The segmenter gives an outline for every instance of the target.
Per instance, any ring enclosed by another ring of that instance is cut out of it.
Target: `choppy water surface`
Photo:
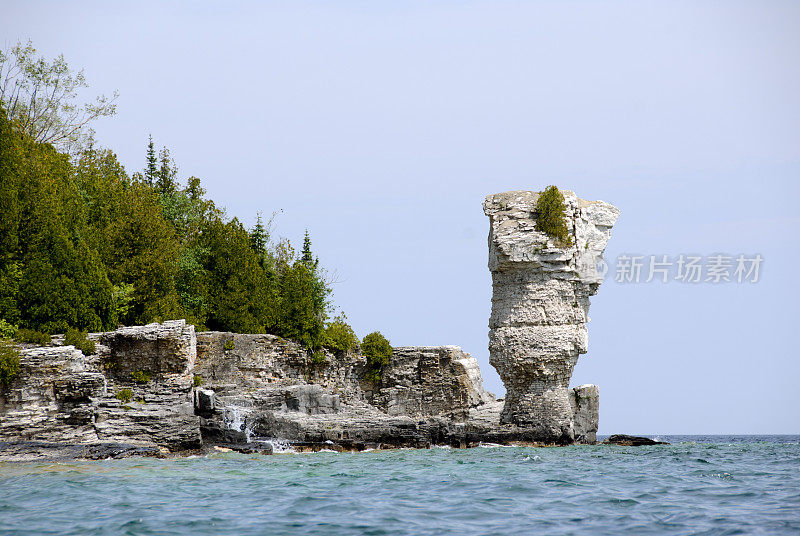
[[[327,535],[468,534],[797,534],[800,530],[800,436],[720,437],[665,437],[672,445],[647,447],[487,448],[378,451],[346,454],[326,453],[265,456],[224,453],[176,460],[134,459],[54,464],[0,464],[0,534],[234,534],[238,535],[323,534]]]

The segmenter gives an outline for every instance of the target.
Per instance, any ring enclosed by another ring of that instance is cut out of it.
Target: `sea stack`
[[[598,423],[599,393],[595,385],[585,385],[570,389],[569,382],[578,357],[588,351],[588,321],[589,297],[596,293],[605,273],[601,260],[611,229],[619,215],[619,210],[608,202],[580,200],[572,191],[561,190],[566,207],[566,223],[571,238],[569,246],[536,229],[536,207],[540,192],[512,191],[488,196],[482,206],[490,221],[489,244],[489,268],[492,274],[493,290],[489,338],[490,363],[496,368],[507,390],[500,423],[532,429],[538,440],[557,443],[594,442]]]

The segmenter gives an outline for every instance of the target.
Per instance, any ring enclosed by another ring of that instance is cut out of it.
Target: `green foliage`
[[[118,323],[120,319],[127,317],[129,313],[133,299],[135,288],[133,284],[125,283],[121,283],[121,284],[113,286],[112,295],[112,312],[111,317],[114,324]]]
[[[374,332],[365,336],[361,344],[361,350],[367,361],[367,368],[366,379],[374,383],[379,383],[382,379],[382,374],[383,370],[389,363],[393,352],[389,341],[379,332]]]
[[[554,239],[559,247],[568,247],[572,245],[572,238],[567,223],[565,198],[556,186],[548,186],[544,191],[540,193],[535,210],[535,222],[536,230],[543,232]]]
[[[347,319],[345,313],[340,313],[326,326],[323,337],[323,346],[336,353],[347,353],[359,347],[359,340],[351,326],[347,323]]]
[[[277,313],[276,331],[280,336],[300,342],[304,346],[309,349],[315,349],[322,345],[322,338],[326,316],[326,305],[325,296],[328,292],[314,273],[303,263],[299,261],[290,266],[283,265],[278,278],[278,287],[280,299],[280,306]]]
[[[88,339],[87,336],[87,332],[82,332],[72,328],[66,330],[64,345],[72,345],[83,352],[86,355],[91,355],[95,353],[95,342]]]
[[[51,337],[49,334],[35,330],[24,328],[20,328],[17,332],[15,340],[42,346],[48,345],[51,341]]]
[[[342,353],[357,348],[358,340],[343,316],[327,324],[331,291],[307,230],[299,256],[287,240],[270,243],[272,217],[265,223],[259,214],[255,227],[247,231],[237,218],[229,218],[206,197],[199,178],[189,177],[182,186],[174,160],[165,147],[158,153],[151,136],[147,143],[144,169],[130,177],[113,152],[90,145],[78,152],[61,153],[51,144],[39,143],[18,120],[20,110],[9,112],[0,101],[0,316],[9,325],[21,326],[17,339],[48,345],[51,337],[43,333],[66,332],[87,353],[91,344],[82,333],[184,317],[199,329],[252,333],[271,333],[297,341],[313,353],[325,346]],[[23,63],[61,72],[65,65],[36,62],[31,48],[17,51],[28,55]],[[12,56],[1,56],[1,64]]]
[[[199,375],[194,375],[193,380],[193,385],[194,387],[198,387],[202,385],[203,383],[202,377]]]
[[[202,270],[202,284],[205,294],[207,326],[214,330],[250,333],[263,333],[272,322],[271,313],[274,307],[274,300],[270,300],[269,282],[256,254],[251,248],[248,233],[236,218],[226,222],[215,216],[204,224],[198,243],[203,255],[201,260]]]
[[[9,323],[4,319],[0,319],[0,339],[13,339],[16,335],[18,330],[17,326]]]
[[[131,373],[131,377],[134,382],[138,384],[145,384],[151,382],[151,376],[149,372],[140,370],[138,370]]]
[[[223,350],[226,351],[230,351],[234,349],[235,348],[235,344],[233,339],[229,339],[224,342],[223,346]]]
[[[114,218],[105,229],[105,242],[103,252],[111,281],[116,286],[133,285],[132,299],[128,302],[128,312],[118,320],[126,324],[145,324],[159,318],[164,320],[182,317],[179,297],[175,288],[175,279],[178,267],[177,260],[179,248],[173,227],[164,218],[157,193],[151,188],[141,184],[132,184],[117,201]]]
[[[123,403],[128,403],[132,400],[133,396],[132,390],[129,388],[125,388],[118,391],[115,396],[119,400]]]
[[[326,356],[323,350],[316,350],[312,355],[312,363],[316,365],[320,365],[325,363],[326,361]]]
[[[0,341],[0,386],[8,386],[16,377],[19,371],[20,357],[19,351],[14,347],[10,340],[5,339]]]

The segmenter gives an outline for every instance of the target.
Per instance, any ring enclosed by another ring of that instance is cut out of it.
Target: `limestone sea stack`
[[[578,357],[588,351],[588,321],[589,297],[595,294],[603,279],[604,270],[598,270],[611,230],[619,215],[619,210],[608,202],[580,200],[572,191],[562,191],[566,207],[566,221],[572,244],[566,245],[537,230],[535,222],[538,192],[513,191],[488,196],[482,206],[490,221],[488,265],[492,275],[493,291],[489,338],[490,363],[496,368],[507,390],[500,423],[531,429],[540,441],[562,443],[592,440],[597,427],[599,403],[597,387],[589,384],[569,390],[569,382]]]

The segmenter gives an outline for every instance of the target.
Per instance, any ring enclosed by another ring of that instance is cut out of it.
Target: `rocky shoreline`
[[[97,353],[87,356],[73,346],[59,346],[57,337],[47,346],[21,345],[20,373],[12,383],[0,389],[0,460],[124,457],[130,455],[166,456],[219,449],[271,453],[281,444],[297,450],[353,450],[440,445],[469,447],[487,443],[537,445],[595,444],[599,416],[599,390],[594,384],[569,388],[569,380],[579,355],[586,352],[589,299],[603,280],[595,270],[619,211],[608,203],[581,201],[571,192],[563,192],[574,240],[569,246],[556,244],[533,224],[536,192],[508,192],[488,197],[483,207],[490,219],[489,266],[494,280],[489,353],[508,390],[507,399],[499,400],[484,390],[478,361],[457,346],[396,347],[378,385],[368,379],[366,359],[357,352],[335,355],[326,351],[322,360],[295,343],[272,335],[198,332],[182,319],[91,334]]]

